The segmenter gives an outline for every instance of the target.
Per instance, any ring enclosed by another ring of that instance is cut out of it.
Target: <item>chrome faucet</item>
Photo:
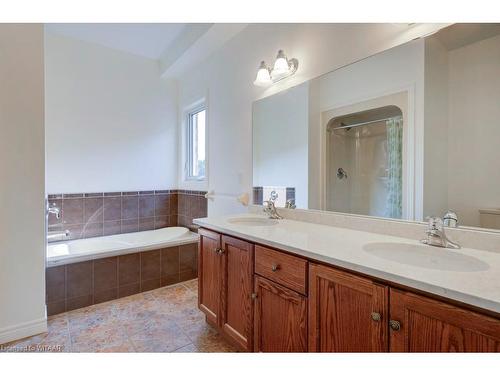
[[[268,214],[270,219],[283,219],[283,217],[278,213],[275,205],[275,201],[272,199],[263,202],[265,205],[263,211]]]
[[[290,209],[294,209],[296,208],[295,201],[294,199],[288,199],[285,204],[285,208]]]
[[[55,215],[58,220],[59,218],[60,220],[61,216],[60,208],[55,206],[47,207],[47,214],[49,214],[51,213]]]
[[[427,237],[426,239],[422,239],[421,242],[429,245],[439,247],[456,249],[460,249],[460,245],[448,239],[445,233],[442,219],[438,217],[429,217],[428,226],[428,230],[426,231]]]
[[[454,228],[458,226],[458,215],[452,210],[448,210],[445,214],[443,218],[443,225],[447,227],[452,227]]]

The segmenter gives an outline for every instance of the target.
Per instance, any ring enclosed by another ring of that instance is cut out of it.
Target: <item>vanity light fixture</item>
[[[261,61],[254,84],[257,86],[266,86],[272,83],[270,72],[270,70],[267,66],[265,62],[266,61]]]
[[[274,63],[273,69],[268,68],[265,62],[263,60],[260,64],[254,84],[257,86],[267,86],[273,83],[275,83],[294,74],[298,67],[298,60],[294,58],[290,59],[287,58],[283,50],[279,50],[276,59]]]

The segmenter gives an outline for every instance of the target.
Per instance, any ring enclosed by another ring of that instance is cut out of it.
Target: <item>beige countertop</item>
[[[428,246],[411,239],[286,219],[276,221],[276,224],[268,226],[254,226],[232,223],[228,219],[240,218],[265,217],[260,215],[237,215],[195,219],[194,223],[203,227],[250,241],[270,246],[323,262],[410,287],[495,312],[500,313],[500,252],[495,252],[466,248],[455,250]]]

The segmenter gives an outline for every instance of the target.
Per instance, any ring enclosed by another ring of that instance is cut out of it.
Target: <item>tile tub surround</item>
[[[458,250],[438,248],[424,245],[413,239],[397,236],[397,234],[379,234],[361,230],[347,229],[341,227],[287,219],[275,221],[276,225],[266,226],[250,226],[227,222],[227,218],[256,216],[249,214],[196,219],[197,224],[208,229],[299,255],[331,265],[340,267],[393,283],[425,292],[499,314],[500,310],[500,252],[464,247]],[[379,244],[379,248],[384,246],[388,248],[422,246],[421,256],[407,256],[408,262],[388,259],[374,255],[369,249],[372,244]]]
[[[192,279],[197,278],[197,263],[198,247],[197,243],[194,243],[160,249],[92,260],[46,268],[46,292],[47,314],[52,315],[127,296]]]
[[[177,210],[177,225],[180,226],[186,227],[192,230],[197,230],[198,226],[193,224],[193,219],[198,218],[207,217],[207,198],[205,198],[206,191],[181,190],[177,190],[177,197],[178,201]]]
[[[205,192],[185,190],[158,190],[154,191],[115,192],[97,193],[57,194],[49,194],[48,199],[50,205],[61,209],[61,218],[57,219],[54,214],[49,214],[48,225],[49,231],[62,231],[67,230],[71,233],[69,239],[78,239],[149,230],[173,226],[184,226],[196,231],[192,223],[193,218],[207,217],[207,201],[204,197]]]
[[[48,317],[48,332],[6,344],[0,345],[0,352],[172,352],[233,352],[237,350],[214,329],[205,322],[205,315],[197,308],[197,279],[134,295]]]

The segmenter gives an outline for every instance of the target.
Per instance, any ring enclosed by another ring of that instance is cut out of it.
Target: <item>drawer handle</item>
[[[399,331],[401,327],[401,323],[398,321],[394,320],[390,320],[389,323],[390,328],[395,331]]]
[[[275,272],[279,270],[280,269],[280,265],[278,264],[273,264],[271,269],[272,269],[273,272]]]
[[[376,322],[380,321],[381,319],[381,314],[377,312],[372,312],[371,315],[372,320]]]

